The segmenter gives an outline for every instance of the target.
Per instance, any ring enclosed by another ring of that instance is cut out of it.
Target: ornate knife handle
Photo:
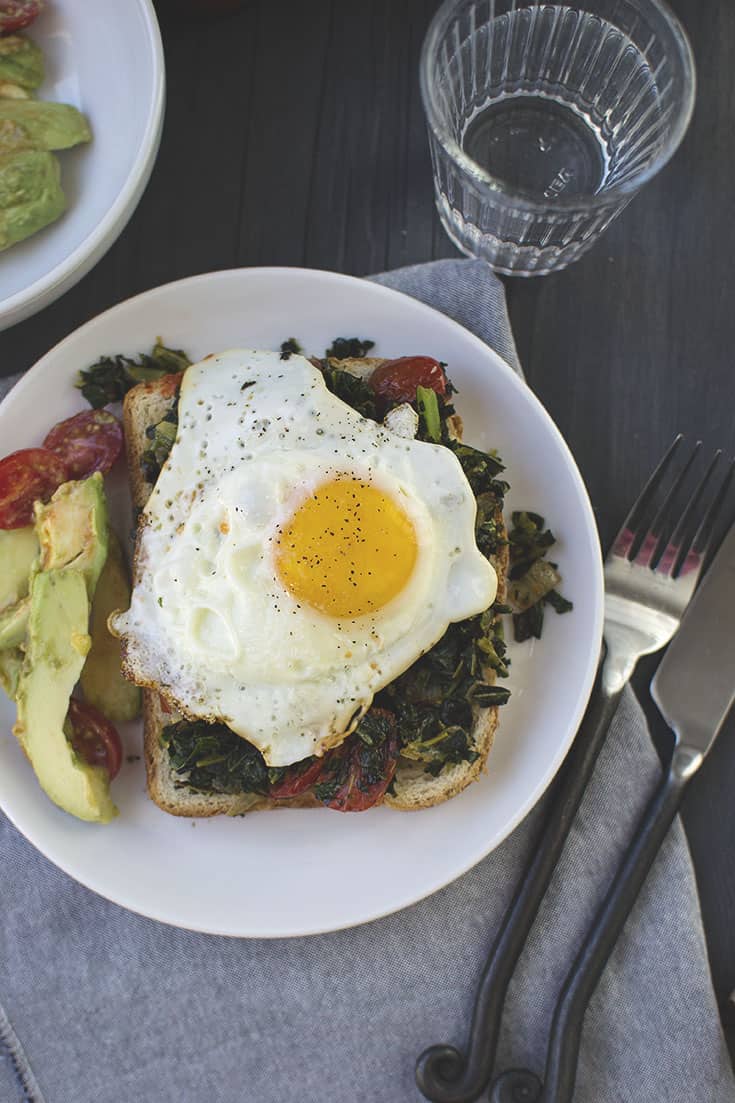
[[[575,1084],[579,1048],[585,1012],[589,1001],[679,806],[686,785],[701,764],[702,754],[681,744],[675,748],[668,771],[652,796],[637,826],[630,845],[562,988],[556,1005],[549,1038],[543,1089],[534,1074],[521,1070],[512,1070],[497,1079],[490,1094],[491,1103],[571,1103]],[[538,1086],[537,1094],[532,1094],[533,1080]]]
[[[416,1066],[416,1082],[424,1096],[435,1103],[470,1103],[477,1098],[489,1082],[492,1073],[504,1000],[509,982],[557,863],[618,703],[623,687],[612,692],[603,686],[600,673],[582,724],[553,789],[550,811],[526,870],[503,919],[501,927],[487,960],[477,992],[466,1056],[451,1045],[434,1045],[421,1053]],[[533,1103],[533,1097],[520,1095],[517,1103]],[[503,1098],[503,1103],[516,1103],[516,1096],[511,1095]]]

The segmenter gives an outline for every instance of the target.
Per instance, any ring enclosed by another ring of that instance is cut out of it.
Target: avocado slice
[[[58,175],[58,160],[46,151],[26,148],[11,150],[3,153],[0,162],[0,211],[5,212],[30,205],[41,195],[49,190],[49,178]]]
[[[29,90],[34,90],[40,86],[44,77],[44,63],[42,51],[33,41],[22,35],[7,35],[0,38],[0,82],[8,82]]]
[[[118,814],[110,796],[108,776],[102,768],[91,766],[77,756],[66,737],[64,727],[71,692],[79,677],[90,643],[87,633],[89,606],[86,580],[80,570],[62,569],[36,574],[31,583],[31,602],[25,658],[17,690],[17,721],[13,729],[32,765],[42,788],[59,807],[82,820],[106,824]]]
[[[30,607],[30,598],[26,596],[14,605],[0,612],[0,651],[17,647],[23,643],[25,639]]]
[[[23,652],[17,647],[0,651],[0,686],[12,701],[16,698],[20,675],[23,663]]]
[[[8,121],[22,127],[28,134],[35,148],[46,151],[66,149],[91,140],[91,131],[85,116],[72,105],[47,101],[10,99],[1,99],[0,104],[0,122]]]
[[[16,530],[0,533],[5,539],[0,542],[0,563],[6,566],[5,551],[12,578],[8,593],[21,592],[24,596],[0,610],[0,651],[24,643],[30,607],[28,594],[30,574],[42,570],[48,571],[71,567],[82,572],[91,599],[107,556],[108,533],[107,512],[102,476],[97,473],[86,480],[69,482],[60,486],[46,506],[38,502],[35,507],[36,528]]]
[[[90,601],[107,557],[109,536],[107,507],[102,474],[97,472],[85,480],[65,482],[55,492],[47,504],[35,503],[35,529],[40,547],[40,569],[45,572],[68,567],[81,572],[85,579]]]
[[[27,595],[29,588],[29,582],[32,565],[38,554],[39,548],[34,526],[10,530],[0,530],[0,611],[14,604]]]
[[[115,723],[133,720],[139,714],[141,705],[141,690],[122,676],[120,641],[109,632],[107,621],[112,612],[129,607],[131,593],[126,566],[119,540],[110,529],[109,536],[108,556],[99,578],[93,599],[90,629],[92,645],[81,673],[81,686],[86,700]]]
[[[60,183],[60,172],[58,160],[51,153],[32,149],[20,149],[0,156],[0,251],[34,234],[57,219],[64,212],[66,201]],[[23,101],[0,101],[0,112],[4,103],[19,103]],[[4,125],[0,119],[0,129]]]

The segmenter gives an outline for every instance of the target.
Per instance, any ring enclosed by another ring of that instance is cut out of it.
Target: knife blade
[[[669,646],[651,684],[652,696],[667,723],[680,741],[704,757],[711,747],[735,699],[735,524],[725,537],[717,554],[695,593],[679,629]]]

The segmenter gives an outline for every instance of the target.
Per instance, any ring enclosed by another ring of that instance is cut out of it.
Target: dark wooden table
[[[158,0],[168,69],[168,109],[160,155],[147,192],[121,239],[79,285],[40,315],[0,335],[0,375],[28,367],[55,342],[101,310],[146,288],[198,272],[241,265],[302,265],[359,274],[455,254],[435,215],[430,169],[417,82],[418,51],[436,0],[247,0],[236,14],[201,21],[185,16],[183,0]],[[690,33],[699,67],[699,98],[691,130],[673,162],[643,191],[589,256],[558,276],[507,282],[512,324],[528,379],[570,443],[589,488],[605,545],[645,475],[677,430],[735,452],[735,232],[733,225],[735,162],[735,5],[725,0],[673,0]],[[735,723],[731,723],[691,788],[683,809],[697,873],[715,986],[723,1007],[735,981]],[[639,681],[643,690],[652,669],[644,664]]]

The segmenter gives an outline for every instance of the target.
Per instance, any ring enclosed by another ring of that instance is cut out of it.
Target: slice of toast
[[[143,689],[144,754],[149,794],[156,804],[169,814],[199,818],[220,814],[238,815],[259,809],[290,807],[323,807],[312,793],[282,800],[252,795],[207,794],[192,791],[181,785],[169,764],[168,755],[160,740],[162,728],[182,718],[153,689]],[[407,811],[430,807],[453,797],[475,780],[485,768],[498,722],[498,707],[474,710],[473,738],[477,755],[474,761],[447,765],[436,778],[428,774],[420,763],[399,762],[392,793],[385,793],[384,802],[392,807]],[[175,400],[180,382],[180,375],[168,375],[155,382],[139,384],[126,394],[123,411],[127,459],[133,503],[138,511],[144,507],[154,486],[145,479],[141,466],[141,458],[149,443],[145,430],[163,419]],[[335,366],[366,379],[383,361],[379,357],[330,361]],[[493,561],[498,577],[498,602],[505,600],[508,548],[504,545]],[[455,414],[450,423],[452,432],[461,439],[461,419]],[[505,533],[502,512],[499,508],[496,520],[501,531]]]

